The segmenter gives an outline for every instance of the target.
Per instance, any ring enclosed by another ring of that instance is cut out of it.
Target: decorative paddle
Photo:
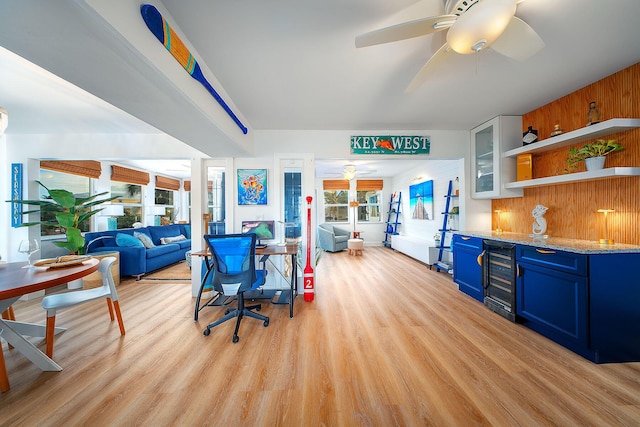
[[[196,60],[181,40],[160,13],[153,5],[147,4],[141,5],[141,15],[147,26],[155,36],[194,79],[198,81],[203,85],[222,107],[240,128],[244,134],[249,133],[247,129],[206,79],[203,74]]]
[[[307,226],[307,252],[306,265],[304,269],[304,301],[310,302],[314,300],[314,271],[310,260],[311,250],[311,207],[312,197],[307,195],[306,200],[308,205]]]

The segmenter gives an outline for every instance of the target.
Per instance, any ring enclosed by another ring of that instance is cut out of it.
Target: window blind
[[[129,183],[141,185],[146,185],[150,183],[150,178],[149,173],[131,169],[115,165],[111,165],[112,169],[111,180],[116,181]]]
[[[156,176],[156,188],[160,188],[170,190],[174,190],[176,191],[180,189],[180,180],[172,178],[161,176]]]
[[[92,178],[99,178],[101,174],[101,165],[99,161],[93,161],[89,160],[85,161],[78,161],[64,160],[60,161],[46,160],[40,160],[40,167],[44,169]]]
[[[357,180],[356,185],[356,190],[359,191],[371,191],[382,190],[383,188],[383,180]]]
[[[345,180],[323,180],[323,189],[326,190],[349,190],[349,181]]]

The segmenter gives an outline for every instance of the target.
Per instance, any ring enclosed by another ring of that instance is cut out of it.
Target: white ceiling
[[[468,129],[500,114],[523,114],[619,70],[640,61],[640,0],[584,0],[578,1],[528,0],[518,6],[516,15],[532,26],[547,46],[526,62],[516,62],[488,49],[477,55],[455,55],[415,92],[403,93],[415,74],[442,43],[443,33],[356,50],[354,36],[405,19],[418,6],[423,7],[423,15],[435,14],[442,8],[442,0],[327,0],[320,2],[305,0],[237,0],[233,1],[163,0],[173,24],[182,31],[198,55],[197,60],[211,71],[251,131],[260,129],[345,130],[407,130]],[[139,58],[129,44],[86,5],[104,0],[19,1],[0,0],[0,45],[95,95],[77,95],[65,83],[53,83],[44,75],[23,74],[0,55],[0,103],[10,111],[9,133],[60,132],[117,132],[150,133],[163,131],[202,151],[204,140],[209,151],[231,156],[242,152],[188,97],[150,65]],[[141,19],[133,25],[145,25]]]

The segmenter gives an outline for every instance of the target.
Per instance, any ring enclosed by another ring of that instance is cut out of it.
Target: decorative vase
[[[606,156],[599,156],[597,157],[586,158],[585,160],[585,164],[587,171],[591,171],[603,169],[605,161]]]

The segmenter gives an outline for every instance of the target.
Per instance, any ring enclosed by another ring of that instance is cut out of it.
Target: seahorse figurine
[[[536,207],[532,210],[532,214],[534,221],[532,228],[533,234],[535,236],[542,236],[546,233],[547,225],[546,219],[542,216],[547,212],[548,208],[542,205],[536,205]]]

